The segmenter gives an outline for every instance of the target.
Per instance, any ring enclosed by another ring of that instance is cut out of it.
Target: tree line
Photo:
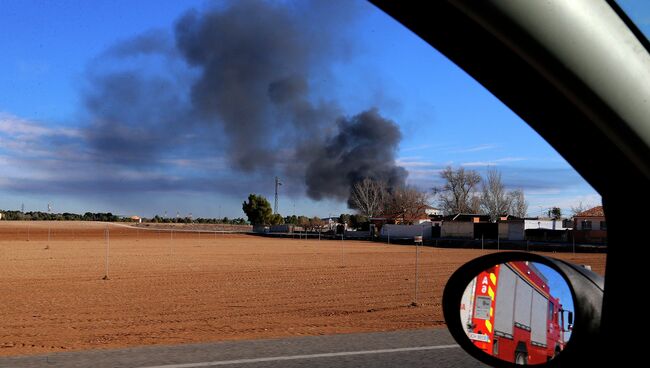
[[[329,226],[329,222],[317,216],[311,217],[300,215],[283,216],[279,214],[273,214],[270,202],[264,196],[255,194],[250,194],[247,200],[243,202],[242,209],[247,216],[250,223],[254,225],[280,225],[285,224],[298,226],[306,230],[321,231]],[[356,229],[367,230],[368,226],[368,218],[360,214],[347,214],[343,213],[333,220],[340,224],[346,224],[350,227]]]
[[[111,213],[97,213],[87,212],[83,215],[65,212],[66,213],[55,213],[36,211],[23,212],[21,211],[5,211],[1,211],[3,220],[16,221],[26,220],[37,221],[99,221],[108,222],[131,221],[129,218],[124,218],[114,215]]]
[[[243,218],[234,218],[232,219],[228,217],[218,218],[197,218],[195,219],[188,216],[171,218],[169,217],[165,217],[158,215],[156,215],[150,219],[143,219],[143,221],[157,223],[186,223],[209,224],[217,224],[240,225],[245,225],[249,223]]]
[[[460,167],[456,169],[448,166],[439,173],[442,184],[427,191],[423,191],[410,186],[391,188],[384,182],[367,178],[354,185],[349,203],[351,208],[355,209],[359,214],[369,217],[390,216],[394,218],[400,218],[405,223],[411,223],[415,220],[422,217],[422,213],[430,205],[437,205],[444,215],[448,215],[461,213],[489,215],[492,221],[497,220],[500,216],[507,215],[523,218],[527,216],[528,207],[523,188],[507,189],[503,183],[501,174],[496,168],[488,168],[487,173],[484,179],[476,170],[470,170]],[[560,208],[555,207],[548,211],[550,215],[561,216]]]
[[[484,179],[476,170],[467,170],[462,167],[455,170],[449,166],[439,173],[444,182],[441,186],[433,188],[433,192],[438,198],[438,205],[445,214],[465,213],[490,215],[490,220],[494,221],[504,215],[511,215],[522,218],[527,216],[528,205],[522,188],[507,190],[502,181],[501,173],[496,168],[489,168]]]
[[[115,215],[109,212],[105,213],[100,212],[96,213],[92,212],[87,212],[82,215],[73,213],[55,213],[36,211],[25,212],[12,210],[7,211],[1,210],[3,220],[14,221],[90,221],[113,222],[133,222],[134,220],[129,217]],[[143,222],[166,223],[185,223],[218,224],[244,225],[249,223],[242,218],[237,218],[231,219],[227,217],[221,218],[199,218],[193,219],[189,216],[172,218],[168,218],[157,215],[151,218],[142,218]]]
[[[354,223],[358,226],[361,218],[365,224],[370,217],[389,217],[405,224],[412,224],[419,219],[426,218],[426,210],[435,203],[445,215],[464,213],[489,215],[492,222],[504,215],[511,215],[522,218],[527,216],[528,206],[523,189],[506,189],[500,172],[494,168],[489,168],[484,179],[476,170],[468,170],[462,167],[455,169],[449,166],[439,173],[443,185],[425,191],[413,186],[390,187],[385,181],[366,178],[358,182],[352,187],[348,206],[357,212]],[[319,217],[308,218],[304,216],[283,217],[279,214],[273,214],[270,203],[262,195],[251,194],[241,207],[252,225],[263,225],[292,224],[304,227],[316,228],[322,226]],[[343,219],[339,222],[350,224],[349,219]],[[558,215],[557,208],[552,210],[554,215]]]

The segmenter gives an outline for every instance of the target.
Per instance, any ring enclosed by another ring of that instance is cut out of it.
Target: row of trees
[[[5,220],[14,221],[83,221],[121,222],[129,222],[133,221],[131,218],[118,216],[111,213],[99,213],[87,212],[82,215],[73,213],[54,213],[35,211],[26,212],[18,211],[1,211]],[[193,219],[189,217],[165,218],[157,215],[150,219],[142,219],[146,222],[163,223],[190,223],[213,224],[233,224],[240,225],[247,224],[246,220],[242,218],[230,219],[227,216],[221,219],[207,218],[201,218]]]
[[[475,213],[488,214],[493,221],[506,213],[519,217],[525,217],[529,208],[522,189],[506,190],[501,178],[501,173],[492,168],[488,170],[486,178],[482,179],[478,172],[462,168],[454,169],[448,167],[439,174],[443,180],[443,185],[429,192],[420,190],[411,186],[391,187],[385,182],[368,178],[356,183],[352,188],[348,206],[356,210],[365,223],[369,217],[388,216],[399,219],[405,223],[412,223],[423,216],[427,207],[436,199],[444,214],[465,213]],[[241,207],[252,224],[273,225],[287,223],[310,228],[322,226],[319,217],[309,218],[303,216],[283,217],[278,214],[273,214],[270,203],[263,196],[251,194]],[[354,225],[342,218],[340,223],[348,223],[353,227],[358,227],[359,219],[355,219]]]
[[[404,223],[411,223],[418,219],[430,204],[430,194],[419,190],[414,187],[408,186],[393,188],[389,188],[385,182],[367,178],[353,185],[349,206],[365,217],[370,218],[385,215],[401,218]]]
[[[527,216],[528,206],[522,189],[506,190],[499,171],[494,168],[489,169],[484,179],[475,170],[466,170],[462,167],[455,170],[449,166],[439,174],[445,183],[441,187],[433,188],[434,194],[438,194],[438,204],[445,214],[460,213],[475,213],[488,214],[493,220],[504,214],[508,214],[522,218]],[[562,219],[561,207],[552,207],[547,209],[546,214],[549,218]],[[572,216],[591,207],[580,202],[571,208]]]
[[[269,202],[264,196],[255,194],[250,194],[247,200],[242,203],[242,209],[248,218],[249,222],[254,225],[269,225],[290,224],[300,226],[307,229],[321,229],[326,223],[318,217],[309,218],[305,216],[289,216],[283,217],[279,214],[273,214],[271,206]]]
[[[10,220],[17,220],[21,221],[25,220],[40,221],[101,221],[106,222],[129,221],[129,219],[124,219],[110,213],[97,213],[87,212],[83,215],[71,213],[54,213],[35,211],[26,212],[18,211],[2,211],[3,215],[3,219]]]
[[[410,223],[419,218],[420,215],[429,204],[429,195],[412,187],[395,188],[388,190],[387,186],[382,182],[366,179],[354,186],[350,201],[350,207],[357,210],[359,214],[341,214],[337,222],[347,224],[353,228],[362,228],[368,223],[368,218],[383,214],[393,214],[402,218],[404,222]],[[260,195],[250,194],[247,201],[243,201],[242,208],[250,223],[254,225],[267,225],[292,224],[308,229],[321,229],[326,225],[319,217],[291,216],[283,217],[278,214],[273,214],[270,204],[266,198]]]
[[[432,189],[431,193],[424,192],[412,187],[388,188],[386,183],[366,178],[355,185],[352,190],[350,205],[361,214],[370,217],[381,215],[401,216],[407,223],[421,215],[423,211],[433,200],[437,198],[438,205],[445,214],[464,213],[488,214],[493,221],[503,214],[509,214],[519,217],[525,217],[529,208],[522,189],[507,190],[502,181],[500,172],[493,168],[488,169],[487,176],[483,179],[477,171],[462,168],[454,169],[448,167],[439,174],[443,181],[443,185]]]
[[[502,181],[501,173],[494,168],[489,168],[486,177],[482,179],[478,171],[462,168],[454,169],[447,167],[439,174],[444,182],[442,186],[433,188],[434,194],[438,196],[438,203],[445,214],[462,213],[477,213],[489,215],[492,220],[496,220],[500,215],[509,214],[518,217],[526,217],[528,206],[522,189],[507,190]]]
[[[493,221],[504,215],[510,215],[522,218],[527,217],[528,206],[523,189],[507,189],[503,183],[501,174],[496,168],[488,168],[486,176],[482,177],[477,171],[463,168],[454,169],[450,165],[439,173],[443,182],[441,186],[435,187],[430,191],[422,191],[412,186],[390,187],[383,181],[367,178],[353,185],[348,203],[349,207],[357,211],[358,215],[342,215],[338,223],[346,223],[355,228],[359,228],[368,218],[386,216],[400,219],[403,223],[412,223],[423,216],[426,208],[435,201],[444,214],[468,213],[489,215]],[[309,228],[318,228],[324,226],[319,217],[291,216],[283,217],[278,214],[273,214],[270,203],[262,196],[251,194],[243,204],[243,209],[252,224],[273,225],[287,223]],[[550,218],[561,219],[562,213],[560,207],[552,207],[546,212]],[[574,214],[581,212],[586,208],[581,203],[571,209]]]
[[[194,219],[188,216],[171,218],[169,217],[163,217],[159,215],[155,215],[152,219],[143,219],[143,221],[157,223],[187,223],[210,224],[218,224],[241,225],[249,224],[245,219],[241,218],[237,218],[231,219],[227,217],[219,218],[198,218]]]
[[[270,203],[264,196],[255,194],[250,194],[247,200],[243,202],[242,209],[247,216],[250,223],[254,225],[274,225],[287,224],[299,226],[307,230],[322,230],[329,225],[328,222],[316,216],[312,217],[294,215],[283,217],[279,214],[273,214]],[[367,225],[368,217],[358,214],[342,214],[338,217],[337,222],[342,224],[346,224],[353,228],[362,228]]]

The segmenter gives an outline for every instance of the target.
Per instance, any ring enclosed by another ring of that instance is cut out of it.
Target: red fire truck
[[[565,329],[564,312],[560,300],[552,295],[547,280],[534,264],[529,262],[512,262],[492,267],[479,274],[468,287],[461,308],[461,317],[466,324],[468,336],[478,348],[500,359],[520,364],[539,364],[550,360],[565,347],[565,333],[570,330],[573,317],[572,312],[568,312],[568,329]]]

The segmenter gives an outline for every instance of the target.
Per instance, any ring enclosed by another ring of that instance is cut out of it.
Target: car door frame
[[[505,14],[501,6],[509,1],[473,1],[457,0],[426,2],[398,2],[387,0],[371,0],[371,2],[414,32],[474,78],[540,134],[601,195],[608,223],[606,275],[602,317],[600,346],[591,346],[592,355],[583,358],[596,363],[621,343],[621,337],[634,335],[637,324],[617,317],[630,315],[629,281],[645,282],[643,271],[646,266],[643,257],[634,256],[635,247],[643,246],[648,225],[643,213],[650,208],[649,146],[637,135],[621,112],[612,108],[611,102],[596,93],[561,62],[556,50],[549,50],[534,39],[524,23]],[[648,52],[648,41],[613,1],[606,1],[608,5],[617,13]],[[629,339],[626,350],[641,353],[641,339]],[[630,87],[624,81],[611,87],[624,91]],[[621,356],[634,362],[638,355],[627,353]],[[630,205],[639,211],[629,212]]]

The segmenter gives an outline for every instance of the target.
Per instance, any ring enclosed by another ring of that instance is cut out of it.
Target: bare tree
[[[583,204],[582,200],[575,205],[576,206],[571,206],[570,209],[571,209],[572,217],[593,207],[592,205],[588,204]]]
[[[387,199],[384,212],[397,218],[401,218],[404,223],[412,224],[417,220],[425,216],[425,210],[429,205],[429,195],[413,187],[407,187],[409,186],[396,188],[391,192]]]
[[[528,208],[528,204],[525,198],[524,193],[522,189],[516,189],[509,192],[508,195],[510,198],[511,203],[510,214],[520,218],[523,218],[527,216]]]
[[[469,205],[469,213],[476,214],[480,214],[481,212],[481,197],[479,194],[475,194],[470,198]]]
[[[352,193],[350,201],[350,207],[357,210],[359,214],[369,218],[379,215],[385,206],[386,196],[387,198],[386,183],[382,181],[377,181],[367,178],[364,179],[364,180],[355,184],[352,190]]]
[[[433,189],[434,195],[438,195],[438,201],[441,208],[445,214],[474,212],[477,208],[477,201],[473,199],[478,185],[481,180],[480,174],[473,170],[466,170],[462,167],[454,170],[449,166],[439,174],[445,182],[442,187]]]
[[[501,173],[495,169],[491,168],[488,171],[486,180],[483,183],[481,199],[481,206],[485,214],[490,215],[490,220],[495,221],[502,215],[509,213],[512,201],[512,199],[506,191],[501,179]]]

